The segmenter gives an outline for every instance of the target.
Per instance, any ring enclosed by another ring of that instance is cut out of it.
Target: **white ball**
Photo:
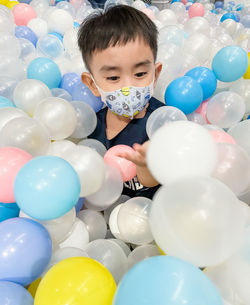
[[[46,21],[40,18],[34,18],[29,21],[27,25],[37,36],[39,38],[46,35],[48,32],[48,26]]]
[[[26,113],[22,110],[17,108],[7,107],[0,109],[0,130],[10,121],[13,119],[21,117],[28,117]]]
[[[169,25],[173,25],[178,24],[178,23],[176,15],[172,10],[168,9],[163,9],[165,10],[160,11],[158,15],[157,14],[157,19],[163,24],[165,25],[163,26]]]
[[[148,167],[155,178],[162,184],[167,184],[182,177],[201,176],[209,176],[213,171],[217,162],[217,148],[216,144],[208,130],[197,124],[187,121],[177,121],[165,125],[156,132],[150,141],[147,156]]]
[[[72,142],[68,140],[58,140],[60,141],[55,141],[51,142],[47,152],[47,155],[57,156],[63,158],[64,158],[64,154],[68,151],[75,148],[73,147],[77,146]]]
[[[65,32],[70,29],[73,28],[74,21],[72,17],[69,13],[62,9],[54,9],[56,10],[52,11],[48,18],[48,25],[49,31],[54,31],[59,33],[63,36]]]

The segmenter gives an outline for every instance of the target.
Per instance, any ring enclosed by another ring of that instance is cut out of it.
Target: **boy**
[[[88,86],[95,96],[100,96],[107,106],[97,113],[97,126],[95,130],[89,137],[101,141],[107,149],[115,145],[122,144],[134,147],[134,153],[125,153],[120,156],[136,163],[137,177],[130,181],[125,183],[123,193],[131,197],[141,196],[152,198],[158,187],[158,183],[151,175],[146,164],[146,151],[148,138],[146,132],[146,123],[149,116],[152,112],[163,104],[151,96],[162,68],[162,63],[155,63],[157,52],[157,29],[153,22],[143,13],[131,7],[122,5],[113,7],[105,12],[90,18],[82,24],[79,31],[78,42],[85,64],[89,72],[83,73],[82,78],[83,83]]]

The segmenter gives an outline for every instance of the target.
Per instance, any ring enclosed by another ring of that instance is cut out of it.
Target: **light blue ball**
[[[201,86],[203,91],[203,100],[205,100],[212,96],[214,93],[217,87],[217,80],[215,75],[213,71],[208,68],[204,67],[195,67],[186,73],[185,76],[188,76],[192,78],[198,82]]]
[[[35,59],[34,59],[29,65],[27,69],[27,78],[30,79],[34,79],[39,80],[46,84],[50,89],[58,87],[61,81],[61,73],[59,68],[57,64],[52,60],[48,58],[43,57],[39,57]]]
[[[231,82],[235,81],[240,78],[244,75],[248,67],[248,56],[246,52],[241,47],[237,46],[226,46],[217,52],[212,62],[212,68],[215,74],[217,79],[224,82]]]
[[[0,110],[1,108],[10,107],[16,107],[10,100],[3,96],[0,96]]]
[[[203,91],[201,85],[197,81],[192,78],[188,76],[182,76],[184,77],[179,77],[171,82],[167,88],[165,92],[165,102],[167,106],[172,106],[182,110],[185,114],[189,114],[195,111],[199,107],[203,100]]]
[[[52,252],[52,244],[50,236],[47,230],[39,223],[31,219],[18,217],[6,220],[0,223],[0,281],[10,281],[24,286],[28,285],[40,276],[47,266],[51,258]]]
[[[2,305],[34,305],[33,298],[29,292],[22,286],[15,283],[10,282],[6,281],[0,281],[0,294],[1,298],[0,303]]]
[[[0,203],[0,222],[1,222],[10,218],[18,217],[20,209],[19,208],[16,203]]]
[[[17,204],[26,214],[37,219],[44,220],[48,220],[60,217],[73,208],[79,199],[80,191],[80,183],[78,175],[71,165],[68,162],[61,158],[53,156],[43,156],[32,159],[24,165],[18,173],[14,185],[14,192]]]
[[[221,298],[217,290],[213,284],[198,267],[196,267],[180,259],[169,256],[154,256],[137,264],[125,274],[119,285],[114,298],[113,305],[184,305],[222,305],[223,303]]]

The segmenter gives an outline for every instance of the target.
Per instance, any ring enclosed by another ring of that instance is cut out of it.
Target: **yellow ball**
[[[10,9],[11,9],[16,5],[20,3],[17,1],[8,1],[8,2],[6,6]]]
[[[91,305],[111,305],[116,288],[115,282],[110,272],[102,265],[98,262],[92,259],[84,257],[72,257],[61,261],[50,269],[43,278],[37,290],[35,298],[34,305],[84,305],[82,304]]]
[[[2,5],[6,6],[9,1],[10,0],[0,0],[0,5]]]
[[[29,285],[28,290],[33,297],[34,299],[39,283],[40,285],[41,280],[41,277],[40,277],[34,281]]]
[[[250,79],[250,53],[248,53],[248,55],[249,63],[248,68],[246,72],[243,76],[244,79]]]

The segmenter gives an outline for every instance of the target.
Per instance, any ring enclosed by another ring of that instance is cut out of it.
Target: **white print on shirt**
[[[137,177],[138,176],[134,177],[132,180],[125,182],[124,181],[124,186],[129,189],[131,189],[135,191],[135,190],[139,190],[144,188],[145,187],[141,184],[140,183]]]

